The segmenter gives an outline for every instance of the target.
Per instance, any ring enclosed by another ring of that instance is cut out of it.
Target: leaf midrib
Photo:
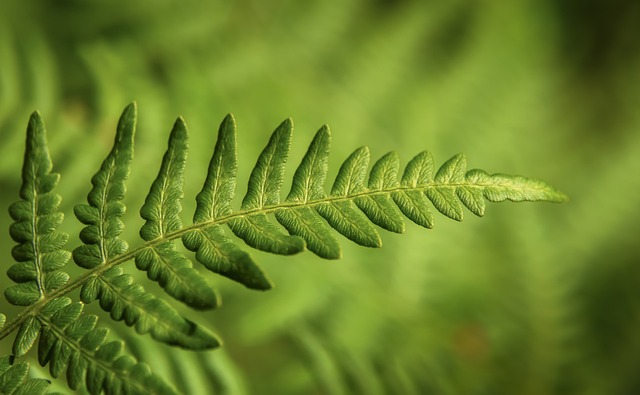
[[[89,270],[63,286],[49,293],[38,301],[25,309],[12,321],[4,326],[0,331],[0,340],[9,335],[31,315],[37,315],[47,303],[72,291],[81,286],[92,276],[98,276],[115,266],[134,259],[136,255],[147,248],[152,248],[161,243],[180,238],[185,234],[194,230],[199,230],[217,225],[221,225],[231,220],[257,214],[269,214],[281,209],[292,209],[300,207],[314,207],[321,204],[344,201],[350,201],[362,196],[387,195],[395,192],[410,191],[416,191],[423,192],[430,189],[455,188],[461,187],[476,188],[482,188],[501,185],[489,182],[468,183],[464,182],[452,183],[433,183],[416,186],[407,186],[399,185],[395,187],[376,190],[367,189],[350,195],[342,196],[329,196],[308,202],[285,201],[278,204],[234,212],[208,221],[196,223],[165,234],[161,237],[148,241],[129,251],[119,255],[99,266]],[[525,189],[531,189],[544,191],[545,189],[536,185],[527,185]]]
[[[45,280],[42,265],[42,255],[39,251],[39,244],[40,235],[37,228],[38,198],[39,194],[37,190],[37,183],[38,177],[36,176],[31,184],[32,194],[33,198],[31,206],[32,210],[31,215],[31,230],[33,235],[32,244],[34,255],[34,264],[36,272],[36,283],[39,294],[39,300],[45,299]],[[32,169],[33,173],[36,174],[37,170],[37,166],[34,162]]]

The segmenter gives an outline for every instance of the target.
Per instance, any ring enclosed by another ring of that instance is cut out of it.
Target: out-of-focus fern
[[[38,340],[38,358],[41,365],[49,365],[50,376],[57,378],[66,371],[67,384],[74,390],[85,384],[89,393],[175,393],[174,388],[123,351],[123,341],[107,341],[108,330],[97,327],[97,316],[83,313],[84,303],[95,301],[117,321],[122,320],[141,334],[148,333],[158,341],[192,350],[212,349],[220,344],[216,337],[180,315],[170,304],[148,292],[118,265],[132,260],[174,298],[197,310],[217,307],[218,303],[215,291],[172,242],[179,238],[206,268],[252,288],[264,290],[271,288],[271,282],[249,255],[224,233],[224,223],[250,247],[276,254],[289,255],[308,249],[323,258],[337,259],[342,253],[329,228],[366,247],[381,247],[380,238],[373,224],[397,233],[404,232],[403,214],[419,225],[430,228],[433,223],[429,202],[441,213],[455,220],[462,220],[464,206],[479,217],[485,213],[485,201],[564,201],[567,197],[541,181],[475,170],[467,171],[464,155],[456,155],[435,171],[430,153],[422,152],[409,161],[400,180],[398,155],[389,152],[373,165],[365,187],[370,152],[363,146],[350,155],[340,168],[329,195],[324,193],[331,137],[326,125],[318,131],[294,176],[291,191],[284,201],[279,200],[292,131],[292,121],[286,120],[276,129],[259,157],[249,179],[248,188],[239,210],[232,210],[237,166],[235,120],[229,115],[223,120],[202,192],[198,193],[193,225],[183,226],[180,217],[188,133],[183,119],[176,120],[159,173],[140,212],[146,222],[139,233],[145,242],[131,250],[119,236],[123,228],[125,185],[131,163],[137,114],[135,103],[126,107],[119,121],[114,146],[91,181],[93,186],[87,197],[88,203],[75,206],[75,215],[86,226],[80,233],[81,245],[73,250],[74,263],[87,270],[72,281],[62,269],[71,255],[64,248],[69,236],[57,230],[64,217],[59,211],[60,197],[53,192],[59,177],[52,170],[43,120],[34,112],[29,122],[19,201],[11,206],[11,237],[19,244],[11,251],[16,262],[7,273],[15,283],[4,291],[9,303],[26,307],[0,331],[1,339],[17,329],[12,358],[25,356]],[[7,368],[7,372],[22,372],[11,391],[45,390],[46,381],[23,381],[27,364]],[[80,302],[74,302],[65,295],[80,287]],[[272,213],[289,232],[287,236],[267,216]]]

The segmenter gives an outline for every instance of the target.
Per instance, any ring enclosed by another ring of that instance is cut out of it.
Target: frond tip
[[[266,289],[271,286],[263,273],[246,252],[237,247],[224,233],[224,223],[249,246],[263,251],[285,255],[297,253],[306,248],[323,258],[336,259],[341,256],[340,246],[331,232],[331,228],[354,242],[367,247],[381,247],[382,241],[375,226],[401,234],[405,228],[403,215],[422,227],[433,228],[434,219],[430,206],[451,219],[459,221],[463,219],[465,207],[478,216],[485,214],[486,201],[565,201],[567,197],[542,181],[503,174],[489,174],[481,170],[467,170],[466,159],[462,154],[455,155],[436,170],[431,153],[423,151],[408,162],[400,178],[400,159],[394,151],[379,159],[368,174],[370,154],[366,146],[357,149],[343,163],[328,195],[324,191],[331,137],[329,128],[324,126],[318,131],[295,173],[290,193],[283,202],[279,199],[293,126],[291,120],[286,120],[275,130],[258,159],[250,177],[247,190],[239,210],[235,211],[230,207],[235,188],[237,167],[235,125],[233,117],[229,115],[222,122],[204,186],[198,195],[194,224],[179,232],[186,247],[196,253],[196,259],[211,270],[256,289]],[[290,235],[285,234],[268,219],[271,212]]]

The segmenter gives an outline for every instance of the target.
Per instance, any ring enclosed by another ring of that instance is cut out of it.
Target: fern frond
[[[0,393],[10,395],[41,395],[46,393],[49,386],[50,382],[44,379],[28,379],[29,367],[29,363],[21,362],[14,365],[14,356],[5,356],[0,358]]]
[[[196,259],[212,270],[253,288],[261,289],[263,274],[247,254],[231,243],[220,225],[224,223],[250,247],[273,253],[286,255],[300,252],[305,246],[320,257],[332,259],[341,257],[340,246],[330,233],[330,227],[362,246],[381,247],[381,239],[374,225],[398,233],[405,231],[402,214],[419,225],[429,228],[433,227],[433,215],[428,207],[430,202],[440,212],[451,219],[462,221],[464,206],[479,217],[485,214],[485,201],[564,201],[567,197],[541,181],[515,176],[497,174],[491,175],[481,170],[466,170],[466,158],[460,153],[444,163],[435,173],[432,156],[427,152],[420,153],[407,164],[402,178],[398,180],[399,160],[396,153],[388,153],[375,163],[366,182],[370,154],[366,147],[359,148],[344,161],[328,197],[324,192],[330,141],[330,130],[325,126],[318,131],[295,174],[291,190],[285,202],[280,202],[280,192],[292,129],[291,120],[286,120],[275,130],[252,171],[247,191],[239,211],[234,212],[229,205],[234,194],[236,161],[235,124],[229,115],[222,123],[204,187],[198,196],[194,225],[184,230],[183,241],[187,248],[196,252]],[[267,217],[267,213],[275,213],[276,220],[287,229],[291,236],[284,235]]]
[[[461,153],[447,161],[434,173],[433,159],[428,152],[420,153],[409,162],[402,177],[398,180],[399,160],[396,153],[389,153],[375,163],[366,183],[370,154],[366,147],[359,148],[344,161],[334,182],[329,197],[324,194],[323,185],[326,177],[330,138],[329,128],[324,127],[319,130],[296,172],[291,192],[284,203],[279,200],[293,124],[288,119],[277,127],[258,159],[250,177],[247,192],[238,211],[231,209],[231,202],[234,196],[237,163],[235,122],[230,114],[223,120],[203,188],[198,195],[193,225],[183,228],[176,214],[180,211],[179,201],[182,196],[182,170],[185,150],[186,128],[180,119],[176,122],[159,176],[153,186],[141,213],[147,221],[141,233],[148,242],[135,253],[140,267],[146,268],[153,263],[149,277],[164,280],[180,277],[174,273],[185,268],[191,272],[190,262],[167,243],[180,236],[185,246],[196,253],[196,259],[208,269],[255,289],[268,289],[271,285],[264,274],[247,253],[234,244],[223,230],[224,223],[250,247],[273,253],[287,255],[302,251],[305,246],[322,258],[338,258],[341,254],[339,246],[331,234],[330,227],[360,245],[371,247],[381,247],[381,239],[374,225],[399,233],[405,231],[402,214],[421,226],[433,227],[433,216],[428,207],[428,201],[446,217],[462,221],[464,206],[479,217],[485,213],[485,201],[522,200],[564,201],[567,197],[541,181],[499,174],[490,175],[480,170],[466,170],[466,159]],[[290,236],[282,233],[268,218],[268,213],[274,213],[277,219],[289,232]],[[157,257],[148,257],[148,250],[154,250]],[[167,292],[178,295],[179,287]],[[169,249],[162,257],[162,247]],[[172,171],[175,177],[169,182]]]
[[[173,389],[130,356],[122,354],[123,342],[106,341],[107,329],[97,328],[97,317],[83,313],[83,303],[74,303],[64,295],[81,286],[80,298],[85,304],[96,300],[111,317],[160,342],[200,351],[221,345],[217,337],[181,316],[168,302],[149,293],[118,265],[131,260],[174,299],[200,310],[218,306],[217,293],[173,243],[179,238],[204,267],[254,289],[268,290],[272,285],[255,261],[224,232],[225,224],[251,248],[283,255],[297,254],[307,248],[322,258],[338,259],[342,252],[330,229],[365,247],[381,247],[381,239],[375,226],[401,234],[405,228],[403,216],[428,229],[434,225],[430,204],[447,217],[462,221],[464,206],[477,216],[485,215],[485,201],[564,201],[567,197],[540,180],[467,169],[465,157],[460,153],[447,161],[434,173],[433,159],[427,151],[416,155],[408,164],[399,180],[400,160],[394,151],[377,160],[368,174],[370,154],[366,146],[355,150],[343,163],[328,195],[324,192],[331,138],[329,127],[323,126],[316,134],[295,173],[290,193],[284,201],[279,200],[293,127],[289,118],[276,128],[250,174],[247,192],[238,211],[232,208],[236,182],[237,161],[235,120],[229,114],[221,124],[202,191],[197,196],[193,224],[184,227],[180,219],[188,135],[186,125],[180,117],[174,125],[161,166],[140,213],[146,221],[139,232],[144,243],[128,251],[128,244],[119,238],[123,228],[125,184],[133,154],[133,140],[136,122],[136,105],[131,103],[121,115],[114,146],[93,178],[86,204],[75,206],[75,214],[85,226],[79,235],[83,244],[73,251],[74,262],[88,271],[68,283],[68,275],[60,271],[71,255],[62,249],[68,236],[56,230],[63,218],[58,211],[59,196],[51,192],[59,179],[52,171],[42,120],[36,112],[29,123],[21,199],[10,208],[14,222],[10,234],[20,244],[12,250],[17,263],[9,269],[9,276],[18,283],[5,291],[10,303],[27,306],[1,333],[0,338],[18,328],[12,349],[16,358],[25,355],[38,340],[38,358],[55,379],[66,371],[68,384],[73,390],[85,382],[90,393],[174,393]],[[288,234],[268,217],[272,213]]]
[[[25,153],[22,172],[22,185],[20,189],[21,200],[11,205],[9,211],[14,222],[10,228],[11,237],[19,244],[12,249],[12,256],[18,262],[10,267],[7,273],[10,278],[17,283],[5,289],[5,295],[9,302],[15,305],[28,306],[43,298],[46,292],[54,290],[67,283],[69,276],[60,270],[70,258],[69,252],[63,249],[68,239],[68,235],[57,230],[63,219],[63,214],[58,210],[61,200],[60,196],[53,191],[59,179],[59,174],[51,173],[52,164],[47,146],[45,125],[39,113],[34,111],[29,120]]]
[[[10,213],[15,221],[11,228],[12,238],[20,244],[13,249],[13,256],[18,262],[9,269],[8,275],[19,284],[9,287],[4,293],[12,304],[30,306],[21,315],[21,322],[14,321],[12,327],[19,326],[13,345],[14,357],[25,356],[39,338],[39,361],[43,366],[49,363],[52,376],[57,378],[68,365],[67,376],[70,387],[75,390],[86,377],[86,386],[92,394],[108,391],[143,393],[150,389],[159,393],[173,393],[172,389],[150,373],[145,365],[137,364],[130,356],[120,356],[121,342],[104,343],[104,337],[88,337],[103,333],[106,337],[106,330],[93,331],[97,320],[95,316],[82,316],[82,304],[73,303],[67,298],[55,298],[55,293],[68,282],[68,275],[60,270],[72,254],[62,249],[69,236],[56,230],[64,217],[58,211],[60,197],[52,192],[60,176],[51,172],[52,166],[47,146],[44,124],[39,114],[34,112],[29,122],[23,170],[23,184],[20,191],[21,200],[10,207]],[[122,213],[125,209],[117,200],[122,198],[127,169],[115,169],[107,163],[94,178],[94,188],[89,196],[90,205],[77,210],[83,214],[96,209],[100,217],[84,222],[90,225],[83,230],[81,237],[88,245],[82,246],[105,262],[110,255],[124,252],[122,243],[115,239],[122,227],[119,218],[108,218],[115,212]],[[144,294],[142,289],[124,287],[115,291],[118,297],[130,297],[143,313],[146,308],[153,311],[156,321],[143,323],[131,319],[139,324],[136,328],[140,333],[151,332],[152,336],[171,343],[199,348],[208,348],[218,343],[214,336],[201,330],[172,311],[171,307],[149,297],[138,299],[135,290]],[[11,368],[3,367],[7,386],[4,393],[43,393],[48,386],[47,380],[30,380],[23,383],[28,367],[25,363]],[[106,162],[121,162],[131,156],[133,146],[125,141],[134,129],[127,124],[132,118],[129,108],[125,113],[118,138],[124,145],[117,144]],[[109,276],[102,275],[98,280],[108,285]],[[114,283],[123,286],[122,276],[116,276]],[[86,285],[97,279],[89,275]],[[83,254],[77,254],[82,264],[89,262],[82,260]],[[121,314],[128,311],[120,307]],[[189,336],[190,343],[182,339]],[[116,186],[110,189],[111,180]],[[137,317],[131,312],[127,317]],[[110,309],[114,317],[116,309]],[[174,324],[171,328],[166,322]]]

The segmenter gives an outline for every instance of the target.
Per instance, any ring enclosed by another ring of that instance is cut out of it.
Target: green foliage
[[[234,195],[236,170],[237,166],[235,124],[232,116],[227,116],[223,121],[219,129],[218,137],[202,191],[196,196],[197,206],[194,216],[194,224],[205,224],[213,222],[211,226],[197,228],[183,235],[183,244],[190,250],[196,252],[196,259],[208,269],[240,282],[249,288],[260,289],[268,289],[272,286],[261,270],[253,261],[249,255],[238,247],[224,234],[224,230],[220,224],[215,223],[215,219],[230,214],[232,210],[230,204]]]
[[[74,260],[78,265],[87,269],[92,269],[107,262],[109,258],[124,253],[128,248],[127,243],[117,237],[124,227],[121,218],[125,211],[125,206],[121,203],[126,191],[125,182],[129,173],[129,166],[133,156],[133,143],[136,119],[136,108],[134,104],[127,107],[121,116],[112,150],[102,164],[100,169],[93,177],[91,181],[93,187],[87,196],[88,204],[77,205],[74,210],[77,218],[86,226],[79,235],[84,244],[74,249],[73,254]]]
[[[170,136],[168,149],[163,159],[162,166],[158,175],[139,214],[147,221],[140,231],[141,237],[146,241],[150,241],[182,228],[182,224],[179,216],[181,209],[180,200],[183,196],[184,170],[187,152],[187,130],[183,119],[178,119],[175,124]],[[148,278],[157,282],[173,297],[196,309],[203,309],[217,307],[217,297],[215,292],[201,275],[193,269],[190,261],[178,252],[172,242],[157,244],[135,256],[138,269],[147,271]]]
[[[174,390],[166,384],[158,377],[153,375],[145,364],[139,363],[132,357],[123,353],[124,343],[120,341],[107,341],[108,329],[96,328],[97,316],[83,314],[83,305],[79,303],[72,303],[69,298],[64,297],[53,300],[43,307],[34,321],[38,320],[40,331],[38,349],[38,358],[41,365],[49,364],[51,377],[57,378],[66,370],[66,377],[70,389],[78,389],[85,381],[87,390],[92,394],[105,393],[144,393],[175,394]],[[26,320],[18,333],[14,345],[22,341],[22,327],[33,324]],[[36,336],[29,336],[32,345]]]
[[[334,133],[328,178],[332,183],[341,163],[358,145],[368,144],[373,162],[391,148],[399,152],[402,166],[420,149],[430,148],[439,165],[459,150],[489,173],[502,170],[535,176],[559,186],[573,198],[568,206],[495,204],[485,219],[466,214],[464,225],[437,217],[437,231],[423,231],[405,218],[405,235],[382,234],[383,248],[373,250],[340,240],[345,262],[323,261],[308,253],[286,258],[256,251],[250,253],[278,287],[272,292],[254,293],[205,270],[187,253],[195,268],[224,296],[224,308],[190,317],[224,337],[226,347],[206,354],[163,345],[109,318],[96,303],[84,307],[115,335],[124,337],[129,351],[185,394],[362,394],[409,393],[521,395],[619,395],[639,393],[640,327],[639,223],[640,175],[640,55],[636,33],[640,18],[635,2],[619,0],[593,2],[533,0],[512,2],[422,1],[240,0],[236,2],[181,0],[147,1],[113,0],[109,2],[0,0],[0,208],[15,202],[24,143],[24,124],[35,107],[46,117],[55,172],[63,175],[55,191],[64,197],[59,209],[67,215],[58,230],[70,234],[69,251],[78,246],[81,225],[72,215],[74,205],[85,200],[89,181],[110,149],[120,107],[134,96],[140,105],[135,159],[127,183],[125,229],[118,237],[138,247],[137,232],[145,221],[137,215],[156,173],[175,113],[189,120],[189,159],[186,167],[182,222],[189,225],[215,140],[215,129],[224,112],[233,111],[238,120],[237,209],[253,164],[268,138],[266,131],[290,114],[296,115],[296,131],[282,193],[285,200],[295,168],[310,141],[312,129],[329,119]],[[189,317],[189,307],[170,298],[130,262],[121,267],[147,290]],[[5,272],[12,264],[13,240],[5,233],[13,221],[4,209],[0,246]],[[31,351],[17,362],[31,362],[30,377],[50,377]],[[12,320],[22,309],[5,301],[0,310]],[[0,355],[11,354],[13,334],[0,343]],[[69,394],[65,380],[54,380],[49,390]],[[69,264],[63,269],[75,279],[84,269]],[[16,283],[2,276],[2,290]],[[424,205],[438,217],[431,201]]]
[[[38,395],[45,394],[50,383],[46,380],[42,379],[31,379],[27,378],[29,370],[28,364],[24,362],[14,364],[14,356],[5,356],[0,358],[0,393],[10,395]]]
[[[24,363],[9,368],[9,359],[26,355],[38,340],[38,362],[56,379],[66,371],[67,384],[74,390],[85,384],[89,393],[175,393],[174,389],[145,365],[124,352],[123,341],[107,341],[108,330],[97,326],[98,316],[83,313],[84,305],[96,300],[114,321],[122,320],[141,334],[149,333],[154,340],[192,350],[212,349],[220,345],[216,337],[180,315],[172,305],[148,292],[118,265],[134,259],[136,266],[174,298],[197,310],[217,307],[217,293],[172,242],[180,238],[206,268],[254,289],[267,289],[272,286],[255,261],[224,232],[224,223],[250,247],[276,254],[289,255],[303,251],[306,247],[322,258],[338,258],[342,251],[331,234],[330,226],[359,245],[379,248],[382,242],[373,224],[398,233],[405,231],[401,212],[421,226],[432,227],[432,218],[425,195],[442,214],[461,221],[463,205],[479,216],[484,214],[484,200],[564,201],[567,197],[541,181],[505,175],[491,175],[479,170],[466,171],[466,161],[461,154],[449,160],[434,174],[432,156],[424,151],[411,160],[398,181],[399,158],[390,152],[374,164],[365,187],[370,154],[366,147],[359,148],[342,164],[329,195],[323,193],[328,167],[330,133],[326,125],[318,131],[294,176],[291,191],[284,203],[279,200],[293,127],[290,119],[285,121],[274,131],[251,173],[246,194],[238,211],[232,209],[237,165],[235,121],[229,114],[222,122],[202,192],[198,193],[193,225],[183,227],[180,217],[187,146],[187,127],[181,118],[175,122],[159,173],[139,214],[146,220],[140,232],[144,243],[130,250],[122,239],[125,187],[131,161],[137,114],[135,103],[126,107],[119,121],[114,146],[91,181],[93,186],[87,197],[88,203],[75,206],[76,217],[87,226],[79,233],[83,244],[72,251],[75,263],[87,271],[69,282],[69,276],[60,270],[71,255],[63,249],[68,235],[55,230],[61,224],[60,197],[52,192],[59,178],[52,170],[43,122],[36,112],[29,121],[20,201],[11,206],[11,236],[18,244],[12,252],[18,262],[9,269],[9,277],[17,283],[4,293],[11,304],[27,307],[1,331],[2,338],[17,329],[12,356],[2,360],[8,391],[45,391],[48,382],[40,380],[24,381],[28,366]],[[80,303],[63,296],[80,286]],[[272,213],[291,235],[284,234],[267,216]]]

